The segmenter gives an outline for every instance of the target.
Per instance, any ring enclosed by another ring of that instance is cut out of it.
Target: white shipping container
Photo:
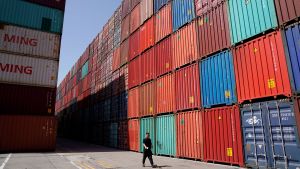
[[[57,81],[58,65],[58,61],[50,60],[46,59],[23,56],[14,55],[10,54],[0,53],[0,82],[8,83],[21,84],[50,87],[56,87]]]
[[[60,42],[61,36],[59,35],[43,32],[30,29],[23,28],[9,25],[2,25],[4,24],[0,25],[0,50],[3,51],[12,52],[24,55],[28,55],[37,56],[45,58],[57,59],[59,58]]]
[[[141,23],[142,25],[142,23],[153,15],[153,0],[141,0],[140,5],[140,10],[141,14],[140,12]]]

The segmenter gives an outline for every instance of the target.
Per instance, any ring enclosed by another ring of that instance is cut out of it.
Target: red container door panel
[[[168,74],[158,79],[156,83],[156,94],[157,98],[156,100],[157,110],[157,114],[162,113],[173,112],[175,109],[175,85],[174,80],[175,82],[175,78],[174,74]]]
[[[172,33],[172,13],[171,4],[169,4],[164,7],[157,13],[155,19],[156,17],[155,28],[155,41],[157,42],[159,41],[168,35]]]
[[[133,119],[128,121],[128,129],[129,141],[128,139],[129,143],[129,150],[138,152],[139,150],[139,146],[140,130],[140,124],[138,119]]]
[[[139,116],[141,117],[154,115],[156,111],[156,105],[155,107],[156,99],[156,95],[155,97],[156,92],[155,88],[156,84],[155,81],[152,81],[138,88],[141,90],[139,91],[140,97],[140,107],[139,105],[140,111],[138,112],[140,112]]]
[[[128,118],[135,118],[139,117],[139,100],[140,102],[139,95],[139,89],[138,87],[130,90],[129,89],[128,96]]]
[[[130,50],[129,45],[129,41],[128,39],[123,42],[122,43],[120,47],[121,49],[121,55],[120,53],[121,57],[120,60],[120,64],[121,66],[127,63],[128,62],[129,54],[129,48]]]
[[[140,79],[141,77],[141,83],[143,83],[150,80],[154,79],[156,74],[155,68],[156,66],[155,56],[155,52],[154,48],[151,48],[145,52],[140,56],[141,64],[141,74]]]
[[[130,23],[130,34],[132,34],[140,25],[140,4],[139,4],[132,10],[131,14]]]
[[[130,34],[130,15],[126,16],[122,21],[121,30],[121,39],[122,43],[125,39],[127,39]]]
[[[140,59],[141,61],[140,57],[139,57],[135,59],[130,62],[128,68],[128,78],[129,76],[128,85],[129,89],[134,87],[140,84],[140,78],[141,68]]]
[[[132,34],[129,38],[129,44],[130,42],[129,46],[130,50],[129,48],[129,60],[132,60],[133,59],[140,54],[139,50],[140,42],[140,31],[138,30]]]
[[[156,58],[156,67],[157,67],[156,71],[156,75],[157,77],[161,75],[171,71],[173,67],[172,62],[172,41],[171,37],[169,37],[159,43],[153,48],[155,48]]]
[[[140,28],[140,52],[142,52],[150,47],[154,45],[155,39],[155,33],[154,29],[155,23],[154,25],[155,19],[155,17],[153,17],[146,21]]]

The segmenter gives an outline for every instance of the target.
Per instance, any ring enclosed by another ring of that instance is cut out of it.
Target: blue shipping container
[[[195,17],[194,0],[173,0],[172,3],[172,19],[173,31],[175,31],[187,23],[193,20]]]
[[[159,11],[159,9],[163,7],[164,5],[168,3],[168,0],[154,0],[154,11],[155,13]]]
[[[293,91],[294,91],[299,94],[300,92],[300,25],[299,23],[286,28],[285,33],[285,40],[287,45],[286,52],[288,56],[289,56],[287,60],[289,63],[289,67],[290,77],[292,81],[292,85]]]
[[[89,69],[88,65],[89,67],[89,61],[87,61],[83,66],[81,72],[81,77],[82,79],[85,78],[85,77],[88,73],[89,72],[88,67]]]
[[[293,103],[288,100],[278,100],[274,101],[263,102],[245,105],[241,109],[244,140],[244,144],[246,164],[248,166],[258,168],[284,168],[295,169],[300,167],[300,142],[295,118],[295,114],[300,112],[295,112]]]
[[[120,94],[119,99],[120,97],[120,102],[118,118],[119,120],[123,120],[127,119],[127,115],[128,99],[128,92],[124,92]]]
[[[202,107],[209,108],[216,105],[230,105],[237,102],[236,89],[234,70],[232,54],[229,50],[213,55],[201,61],[200,67],[201,95]]]

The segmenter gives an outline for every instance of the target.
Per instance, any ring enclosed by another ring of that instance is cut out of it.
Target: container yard
[[[43,160],[51,161],[49,168],[77,168],[84,169],[107,168],[142,168],[142,158],[148,151],[144,136],[149,135],[152,141],[150,148],[157,168],[269,168],[296,169],[300,167],[300,2],[296,0],[158,0],[122,0],[109,16],[90,42],[84,46],[84,51],[76,56],[77,60],[58,84],[58,69],[60,64],[62,31],[64,19],[65,0],[1,0],[0,7],[0,153],[50,152],[57,159],[45,154]],[[6,168],[20,168],[17,158],[13,153],[12,160],[16,163],[9,163],[10,155],[0,154],[0,169]],[[35,165],[27,168],[36,168],[40,165],[38,161]],[[150,164],[146,160],[146,168]]]

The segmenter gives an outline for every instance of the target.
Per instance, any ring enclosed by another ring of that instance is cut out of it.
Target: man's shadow
[[[154,168],[166,168],[171,167],[173,166],[165,165],[154,165]],[[150,167],[152,166],[147,166]]]

